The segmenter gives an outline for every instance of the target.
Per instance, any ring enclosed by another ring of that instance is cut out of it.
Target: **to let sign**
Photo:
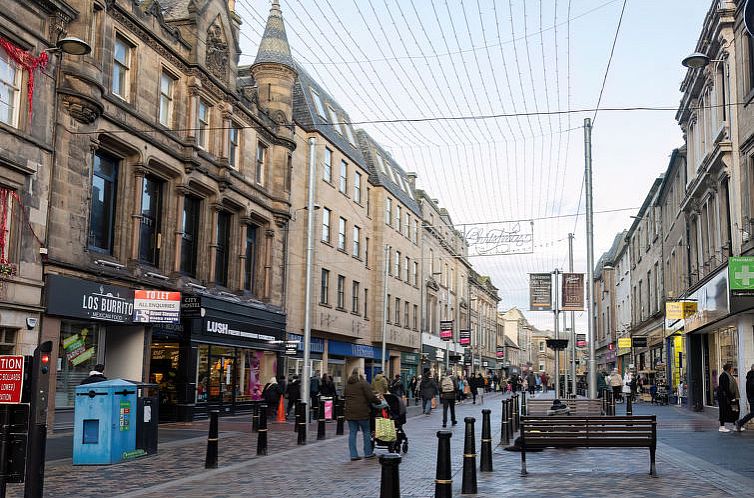
[[[17,404],[21,402],[23,384],[24,364],[24,357],[19,355],[0,355],[0,404]]]

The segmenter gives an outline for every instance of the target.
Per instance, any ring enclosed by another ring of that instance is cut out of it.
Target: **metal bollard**
[[[481,447],[480,470],[482,472],[493,472],[492,457],[492,445],[490,421],[491,410],[487,409],[482,409],[482,417],[483,415],[482,424]]]
[[[326,437],[326,424],[324,412],[324,401],[320,399],[319,403],[318,411],[317,409],[318,415],[317,440],[324,440]]]
[[[526,401],[527,397],[525,396],[523,396],[521,402],[521,415],[525,415],[527,414],[527,410]]]
[[[507,418],[507,411],[508,399],[504,399],[500,401],[502,406],[501,423],[501,433],[500,444],[503,445],[509,443],[507,424],[508,423]]]
[[[631,416],[633,415],[632,410],[632,396],[630,393],[626,395],[626,416]]]
[[[255,433],[258,431],[259,413],[259,403],[254,403],[252,406],[252,432]]]
[[[437,431],[438,445],[436,473],[435,486],[435,498],[452,498],[452,479],[450,453],[450,440],[452,436],[452,431]]]
[[[218,424],[219,410],[210,410],[210,419],[209,432],[207,441],[207,445],[205,463],[205,468],[211,469],[218,468],[218,443],[219,435]]]
[[[401,460],[400,455],[393,453],[390,453],[379,456],[379,461],[381,465],[381,475],[380,498],[400,498],[399,467]]]
[[[257,440],[257,455],[267,455],[267,444],[268,440],[267,429],[267,404],[260,404],[259,424]]]
[[[302,420],[302,416],[301,412],[299,408],[300,401],[296,401],[294,404],[294,432],[298,432],[299,431],[300,423]]]
[[[613,394],[610,399],[611,405],[610,410],[610,414],[611,416],[615,416],[616,414],[616,398],[614,394]]]
[[[297,445],[305,445],[307,436],[307,425],[306,420],[307,406],[305,402],[301,401],[296,404],[298,432]]]
[[[336,435],[344,435],[344,405],[345,401],[342,397],[338,397],[337,400],[336,411],[337,409],[337,418]]]
[[[513,431],[512,434],[518,433],[519,423],[519,394],[514,397],[513,405],[512,422],[511,426]]]
[[[462,485],[462,489],[461,494],[477,494],[476,464],[475,441],[475,435],[474,428],[475,418],[471,417],[464,418],[465,426],[465,433],[463,466]]]

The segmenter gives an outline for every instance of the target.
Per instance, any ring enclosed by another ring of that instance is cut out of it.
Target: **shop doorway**
[[[152,342],[151,348],[150,361],[150,375],[149,382],[158,385],[160,398],[159,413],[160,422],[177,420],[178,386],[180,346],[178,342]]]
[[[208,401],[208,409],[218,409],[222,412],[229,413],[233,411],[234,405],[235,367],[235,359],[234,348],[216,346],[212,346],[209,358]]]

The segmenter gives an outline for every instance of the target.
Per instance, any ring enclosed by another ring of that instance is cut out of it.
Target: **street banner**
[[[516,221],[514,222],[502,222],[480,225],[467,225],[463,227],[462,234],[468,245],[468,256],[497,255],[530,254],[534,252],[533,221]]]
[[[632,339],[629,337],[624,337],[622,338],[618,338],[618,348],[631,348],[632,346]]]
[[[586,334],[576,334],[576,346],[579,347],[586,347],[587,343],[586,338]]]
[[[180,323],[181,292],[175,292],[152,290],[135,290],[133,303],[134,315],[133,321],[143,323]]]
[[[697,309],[697,301],[668,301],[666,304],[666,320],[674,320],[683,319],[696,313]]]
[[[754,257],[750,256],[743,256],[739,257],[728,257],[728,277],[730,290],[733,294],[742,295],[754,295]]]
[[[453,339],[453,320],[447,321],[440,321],[440,338],[445,341],[449,341]]]
[[[459,344],[462,345],[467,346],[471,344],[471,331],[467,329],[465,330],[460,330],[459,333]]]
[[[548,311],[552,310],[552,275],[549,273],[533,273],[529,275],[530,277],[530,311]]]
[[[584,311],[584,273],[563,273],[562,284],[562,302],[561,311]]]
[[[504,346],[496,346],[496,357],[499,358],[504,358],[505,354],[504,350]]]
[[[636,348],[640,348],[647,347],[647,338],[646,336],[642,336],[640,337],[633,337],[632,340],[632,347]]]

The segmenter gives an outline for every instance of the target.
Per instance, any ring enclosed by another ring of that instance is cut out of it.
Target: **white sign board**
[[[517,221],[515,222],[504,222],[481,225],[468,225],[463,227],[462,234],[469,246],[469,256],[496,255],[529,254],[534,252],[533,222],[527,221]]]

